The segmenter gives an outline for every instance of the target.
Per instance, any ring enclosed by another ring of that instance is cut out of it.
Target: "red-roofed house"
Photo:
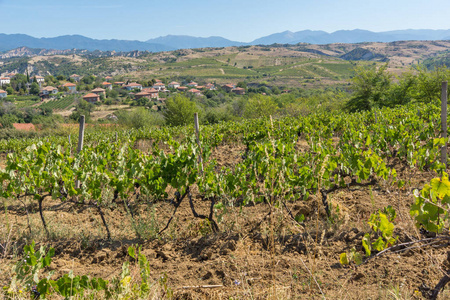
[[[76,74],[74,74],[70,76],[70,78],[77,82],[79,82],[81,80],[81,76]]]
[[[227,92],[231,92],[235,87],[235,85],[233,84],[227,84],[221,87],[227,91]]]
[[[108,82],[104,82],[103,81],[102,86],[106,89],[112,90],[112,84]]]
[[[69,91],[70,93],[71,91],[71,93],[76,91],[76,84],[69,82],[67,84],[66,82],[63,86],[63,87],[67,87]]]
[[[131,83],[130,83],[124,87],[126,88],[124,89],[128,89],[126,90],[130,91],[134,89],[142,90],[142,85],[135,82]]]
[[[124,82],[114,82],[115,85],[122,86],[126,83]]]
[[[238,95],[244,95],[245,93],[245,89],[243,88],[238,87],[236,88],[235,88],[231,91],[234,93]]]
[[[43,88],[42,88],[40,92],[40,96],[43,97],[41,96],[46,96],[52,94],[56,94],[58,93],[58,89],[54,87],[50,86],[48,86]]]
[[[90,92],[96,94],[100,96],[102,93],[104,97],[105,95],[106,97],[105,89],[100,88],[96,88],[94,89]]]
[[[205,89],[208,90],[214,90],[216,89],[214,84],[210,83],[208,83],[205,85]]]
[[[178,82],[173,82],[175,81],[171,82],[168,84],[168,88],[173,88],[175,89],[181,86],[180,85]]]
[[[135,100],[141,99],[142,98],[146,98],[150,100],[151,99],[151,95],[150,93],[145,91],[141,91],[141,92],[135,94]]]
[[[35,126],[31,123],[13,123],[12,125],[16,130],[31,131],[36,131],[36,130]]]
[[[165,89],[165,84],[161,82],[157,82],[153,85],[152,89],[153,88],[159,91],[164,91]]]
[[[191,82],[186,85],[189,87],[195,87],[199,85],[195,82]]]
[[[83,100],[84,100],[90,103],[95,103],[100,102],[100,96],[94,93],[90,93],[88,94],[84,96],[83,95]]]
[[[158,91],[155,89],[151,88],[147,88],[142,90],[144,92],[146,92],[150,94],[150,98],[158,99],[159,97]]]
[[[202,95],[200,90],[196,89],[193,88],[193,89],[188,90],[187,92],[195,95],[198,96]]]
[[[110,82],[113,78],[114,77],[108,76],[106,78],[105,76],[105,81]]]
[[[182,92],[189,90],[188,89],[188,88],[184,86],[181,86],[176,89]]]
[[[3,98],[7,96],[7,92],[3,90],[0,89],[0,98]]]

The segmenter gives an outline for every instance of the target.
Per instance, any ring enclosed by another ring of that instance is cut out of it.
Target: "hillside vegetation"
[[[442,56],[450,50],[450,41],[399,41],[401,42],[382,43],[340,44],[318,45],[303,44],[291,45],[251,46],[190,49],[155,53],[143,52],[125,53],[103,52],[90,52],[65,55],[52,55],[1,59],[0,73],[16,71],[22,73],[38,72],[44,75],[57,74],[68,76],[72,74],[105,76],[110,75],[123,76],[132,80],[158,77],[159,78],[192,77],[220,83],[246,80],[257,83],[268,81],[276,85],[297,86],[318,86],[341,85],[354,74],[353,69],[356,60],[358,65],[384,62],[389,61],[389,71],[398,74],[421,62],[427,61],[427,66],[432,67],[435,62],[429,58]],[[443,64],[442,60],[437,60],[436,64]]]

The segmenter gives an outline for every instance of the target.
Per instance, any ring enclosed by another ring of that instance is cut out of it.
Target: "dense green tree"
[[[378,67],[374,65],[367,67],[360,67],[356,69],[356,74],[352,79],[352,86],[353,92],[352,96],[346,105],[347,109],[352,112],[364,110],[369,110],[374,107],[380,107],[386,105],[388,101],[389,89],[390,89],[392,76],[387,70],[388,65],[384,64],[383,66]]]
[[[2,127],[5,128],[11,128],[13,123],[17,123],[19,122],[19,118],[15,115],[11,114],[6,114],[1,116],[0,117],[0,124],[2,124]]]
[[[239,97],[231,103],[230,109],[231,113],[232,114],[237,117],[243,117],[244,113],[244,110],[247,103],[247,99],[243,98],[244,97]]]
[[[44,79],[46,84],[49,85],[57,84],[56,83],[57,81],[55,77],[51,75],[46,75]]]
[[[244,117],[249,118],[269,117],[269,115],[273,115],[277,112],[278,108],[277,104],[273,100],[270,96],[256,95],[249,99],[244,109]]]
[[[414,73],[416,74],[414,84],[411,85],[410,89],[410,93],[411,97],[418,101],[427,102],[436,101],[440,100],[441,89],[443,81],[447,81],[450,77],[450,70],[446,66],[434,68],[433,70],[429,71],[423,67],[419,66]]]
[[[96,79],[96,77],[92,75],[88,76],[83,77],[81,81],[85,84],[88,85],[89,83],[89,85],[94,83]]]
[[[219,107],[217,108],[208,108],[206,111],[203,121],[206,124],[214,124],[218,123],[222,121],[228,121],[232,119],[232,115],[227,112],[226,107]]]
[[[12,87],[8,87],[7,86],[6,91],[8,95],[13,95],[14,93],[14,89]]]
[[[190,100],[186,97],[178,94],[171,98],[166,101],[166,109],[163,113],[164,118],[167,124],[176,126],[179,125],[184,125],[189,123],[193,123],[194,117],[194,113],[199,111],[199,110],[194,102]]]
[[[152,126],[156,125],[160,126],[164,124],[164,120],[162,116],[158,113],[150,111],[150,110],[143,107],[139,107],[132,111],[127,111],[123,110],[115,113],[118,119],[118,123],[127,126],[135,128],[141,128],[145,126]]]
[[[119,92],[115,90],[109,90],[109,88],[106,92],[107,98],[117,99],[119,95]]]
[[[279,95],[281,93],[278,87],[274,86],[275,87],[271,87],[273,88],[271,89],[273,94],[275,95]]]
[[[87,123],[90,119],[90,114],[93,110],[95,106],[95,105],[84,100],[80,100],[80,101],[76,107],[75,111],[70,115],[70,119],[71,119],[78,122],[80,118],[81,115],[85,115],[85,119]]]
[[[245,82],[238,82],[236,86],[237,87],[238,87],[242,88],[247,89],[247,83]]]
[[[30,90],[30,94],[35,95],[39,95],[40,91],[40,89],[39,85],[35,82],[34,81],[31,85]]]

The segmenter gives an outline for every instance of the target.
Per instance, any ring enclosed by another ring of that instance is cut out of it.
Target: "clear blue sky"
[[[287,30],[298,31],[307,29],[331,32],[343,29],[364,29],[376,32],[403,29],[450,29],[450,0],[444,0],[301,0],[270,1],[266,0],[229,0],[225,1],[209,0],[158,0],[5,0],[0,0],[1,24],[0,33],[22,33],[37,37],[52,37],[69,34],[78,34],[97,39],[113,39],[144,40],[164,35],[220,36],[237,41],[248,42],[263,36]]]

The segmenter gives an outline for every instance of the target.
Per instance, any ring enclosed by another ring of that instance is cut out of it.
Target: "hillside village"
[[[16,123],[46,124],[45,128],[53,128],[59,124],[76,122],[81,114],[88,114],[90,122],[103,123],[120,122],[130,117],[131,113],[144,109],[151,113],[163,123],[168,100],[180,96],[188,100],[203,112],[201,120],[205,124],[209,124],[246,117],[244,111],[249,100],[259,96],[267,95],[274,109],[280,113],[296,116],[311,113],[314,107],[324,110],[342,108],[352,91],[352,78],[360,67],[379,68],[387,65],[386,71],[392,78],[408,74],[413,74],[421,67],[428,69],[445,64],[450,42],[411,42],[353,44],[248,46],[204,49],[188,49],[150,54],[141,53],[135,57],[96,57],[89,54],[53,55],[4,59],[0,68],[0,95],[1,103],[0,122],[3,128],[15,127]],[[250,114],[268,113],[264,110]]]
[[[173,81],[167,83],[157,79],[142,84],[138,82],[134,82],[114,81],[114,77],[108,76],[103,78],[99,78],[92,76],[95,80],[93,89],[89,90],[85,90],[85,84],[87,83],[82,81],[83,77],[75,73],[66,79],[61,80],[66,82],[55,87],[50,85],[54,79],[53,75],[46,78],[38,75],[32,76],[27,76],[30,78],[24,90],[26,96],[30,92],[31,83],[36,82],[39,86],[39,94],[40,100],[50,99],[69,94],[82,94],[83,99],[88,102],[94,104],[103,102],[107,97],[107,91],[127,91],[126,95],[134,100],[138,100],[143,98],[154,101],[160,104],[164,103],[164,97],[171,93],[185,93],[189,95],[201,96],[207,91],[212,91],[217,89],[214,83],[207,83],[200,85],[193,81],[180,83]],[[9,73],[0,78],[0,99],[11,95],[17,95],[11,87],[11,82],[17,74],[13,73]],[[245,95],[245,88],[238,87],[236,84],[230,83],[219,87],[229,93],[233,93],[237,95]],[[11,88],[9,94],[6,89]]]
[[[187,80],[179,82],[171,80],[162,80],[155,78],[148,80],[137,80],[133,81],[123,77],[103,76],[81,76],[75,73],[67,77],[59,75],[54,76],[50,75],[42,76],[35,74],[24,74],[7,72],[0,76],[0,99],[18,104],[25,108],[27,106],[35,108],[51,107],[53,112],[66,114],[68,110],[73,112],[81,100],[98,107],[102,105],[117,105],[142,106],[156,112],[164,111],[166,98],[178,94],[191,99],[206,97],[210,92],[209,96],[219,93],[226,93],[232,95],[245,95],[247,91],[244,84],[230,83],[217,86],[213,83],[207,82],[198,83],[191,80]],[[13,122],[12,127],[23,130],[35,130],[34,126],[24,127]],[[65,107],[55,104],[64,101],[70,105]],[[115,119],[115,115],[109,114],[109,120]],[[70,103],[65,99],[73,99]]]

